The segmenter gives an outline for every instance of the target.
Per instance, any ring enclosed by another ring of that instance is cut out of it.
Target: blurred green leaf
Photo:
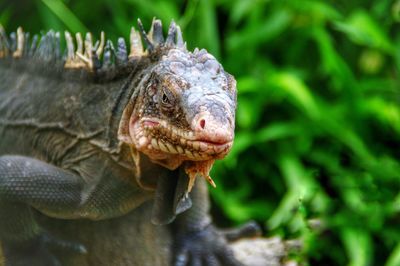
[[[283,92],[287,94],[290,98],[292,102],[303,110],[309,117],[313,119],[317,119],[320,115],[319,109],[315,100],[309,89],[305,83],[300,79],[296,76],[288,72],[281,72],[266,77],[268,84],[274,87],[278,87]]]
[[[343,22],[337,21],[335,25],[337,29],[347,34],[348,37],[353,41],[358,44],[379,49],[388,53],[393,54],[396,50],[386,35],[382,30],[380,26],[375,22],[369,14],[362,10],[354,11],[348,19]]]
[[[371,261],[371,252],[370,254],[371,246],[371,240],[367,232],[361,229],[347,228],[342,231],[342,238],[344,243],[346,247],[346,250],[350,260],[349,262],[349,266],[364,266],[369,265],[369,261]]]
[[[298,209],[301,206],[299,201],[308,201],[315,192],[317,188],[315,183],[310,178],[299,161],[289,153],[285,153],[279,160],[279,165],[287,187],[288,191],[271,217],[268,221],[269,228],[273,229],[279,226],[283,223],[287,222],[292,215],[293,211]]]
[[[0,24],[4,25],[3,26],[3,27],[7,26],[7,24],[10,18],[11,14],[11,9],[9,8],[7,8],[0,11]]]
[[[283,197],[280,202],[278,206],[270,218],[268,219],[267,224],[267,228],[271,229],[275,229],[279,227],[288,222],[292,216],[292,213],[293,209],[296,209],[299,200],[301,196],[302,195],[299,195],[297,191],[288,191]]]
[[[67,26],[71,31],[76,32],[87,32],[88,30],[85,26],[64,3],[60,0],[40,0]]]
[[[334,46],[334,42],[327,30],[323,28],[317,27],[318,28],[313,28],[312,35],[318,46],[319,51],[321,56],[322,68],[324,74],[328,74],[332,79],[336,87],[345,87],[349,83],[354,86],[354,76],[351,70],[344,59],[339,55]]]
[[[366,110],[364,111],[372,116],[381,121],[381,122],[399,133],[400,133],[400,109],[398,104],[389,102],[379,97],[373,97],[364,101],[362,107]]]
[[[233,23],[236,24],[246,15],[250,13],[252,9],[260,7],[259,6],[259,2],[257,1],[236,1],[232,3],[235,5],[233,5],[230,18]]]
[[[244,129],[247,129],[252,127],[258,124],[261,109],[262,105],[254,105],[254,100],[244,98],[239,101],[236,117],[237,115],[237,119],[238,125]]]
[[[395,248],[391,254],[386,262],[385,266],[395,266],[400,265],[400,242]]]
[[[236,51],[245,51],[246,49],[250,49],[253,44],[256,44],[266,42],[271,39],[279,36],[279,34],[285,30],[290,24],[291,14],[285,10],[281,10],[274,13],[268,17],[266,21],[256,27],[248,26],[245,30],[238,33],[233,33],[227,42],[228,49]]]
[[[213,0],[204,0],[199,2],[199,22],[201,31],[197,32],[200,34],[199,39],[199,43],[209,48],[210,52],[212,52],[218,59],[220,56],[220,48],[218,28],[218,22],[216,18],[216,12]]]
[[[145,16],[150,24],[151,20],[155,17],[162,20],[164,23],[168,24],[171,19],[178,20],[180,16],[179,15],[179,6],[178,6],[172,2],[168,1],[162,1],[158,0],[154,1],[129,0],[128,0],[124,0],[124,1],[133,5],[133,11],[137,11],[132,13],[133,17],[131,19],[141,18],[139,17]],[[146,18],[142,18],[143,20]],[[142,14],[142,16],[139,15]]]
[[[301,12],[302,15],[306,15],[310,20],[314,22],[313,25],[322,25],[326,23],[326,21],[337,19],[341,18],[342,16],[338,10],[331,4],[326,1],[322,1],[306,0],[301,1],[291,0],[291,7],[292,7]]]

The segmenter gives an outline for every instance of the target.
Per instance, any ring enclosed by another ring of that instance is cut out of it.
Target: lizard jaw
[[[151,161],[164,167],[171,170],[175,170],[184,163],[184,169],[189,179],[187,191],[190,192],[197,177],[202,175],[215,189],[216,185],[209,174],[215,160],[225,157],[234,143],[231,137],[225,138],[217,136],[210,139],[205,137],[205,134],[196,134],[196,131],[187,131],[179,129],[169,124],[165,121],[154,118],[145,118],[139,119],[131,118],[129,125],[129,131],[133,144],[138,152],[141,152],[148,156]]]
[[[196,132],[185,130],[183,130],[170,125],[165,121],[153,118],[143,118],[139,120],[132,120],[130,124],[130,132],[131,138],[137,150],[144,153],[154,160],[162,160],[174,158],[182,162],[185,161],[205,161],[219,159],[225,157],[232,146],[233,142],[231,139],[225,140],[222,142],[218,142],[206,139],[202,136],[196,136]]]

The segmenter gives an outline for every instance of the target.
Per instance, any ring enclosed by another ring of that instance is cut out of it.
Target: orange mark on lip
[[[187,164],[185,168],[185,172],[187,173],[189,178],[188,191],[189,192],[191,191],[194,185],[196,177],[199,175],[203,177],[215,188],[216,186],[215,182],[212,179],[209,174],[214,163],[214,160],[209,160],[205,161],[193,161],[187,162]]]
[[[208,175],[206,178],[206,179],[211,185],[212,186],[215,188],[216,188],[216,184],[215,183],[211,177],[211,176]]]

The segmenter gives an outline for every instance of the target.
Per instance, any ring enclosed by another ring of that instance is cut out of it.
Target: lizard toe
[[[202,266],[243,266],[234,256],[233,252],[230,248],[224,234],[213,226],[210,225],[205,228],[197,231],[186,232],[177,236],[175,243],[175,249],[176,247],[174,266],[195,266],[193,265]]]
[[[243,238],[250,238],[260,236],[262,232],[261,227],[254,221],[250,221],[236,228],[221,230],[221,232],[225,237],[228,242],[233,242],[239,240]]]
[[[76,242],[70,241],[69,241],[55,237],[51,234],[47,232],[43,233],[40,237],[41,237],[41,241],[48,247],[52,249],[54,248],[55,249],[64,251],[77,253],[82,254],[87,254],[87,250],[85,246],[82,244]]]

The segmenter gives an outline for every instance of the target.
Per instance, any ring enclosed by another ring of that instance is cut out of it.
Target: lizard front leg
[[[53,256],[49,250],[49,246],[56,247],[66,247],[80,252],[84,252],[84,247],[80,245],[56,239],[44,231],[37,223],[34,218],[33,212],[33,208],[59,213],[70,210],[79,206],[81,198],[81,190],[82,180],[78,175],[56,167],[32,158],[20,156],[0,156],[0,240],[2,244],[5,256],[5,261],[7,266],[25,265],[60,265],[57,259]]]
[[[242,265],[234,256],[232,250],[228,247],[228,242],[236,240],[245,237],[255,236],[260,234],[260,229],[258,225],[253,222],[251,222],[237,229],[225,230],[225,231],[217,229],[213,224],[209,212],[210,206],[207,185],[202,178],[198,178],[194,187],[190,195],[193,205],[189,210],[179,215],[174,223],[174,230],[176,234],[175,243],[174,266],[184,266],[188,265],[205,266],[237,266]]]

